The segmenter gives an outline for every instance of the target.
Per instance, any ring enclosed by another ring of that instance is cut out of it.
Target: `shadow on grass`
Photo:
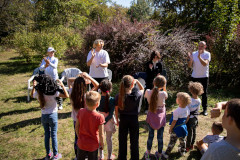
[[[22,121],[8,125],[5,126],[1,128],[4,132],[10,132],[18,130],[19,128],[23,128],[30,125],[37,125],[41,124],[41,117],[37,118],[35,118]],[[71,116],[71,112],[66,112],[68,113],[58,113],[58,119],[65,119],[70,117]]]
[[[34,68],[36,68],[39,64],[38,62],[34,62],[28,63],[24,61],[20,60],[22,61],[18,60],[20,61],[3,62],[0,63],[1,74],[10,75],[24,73],[29,72],[33,72]]]
[[[201,155],[202,156],[200,152],[196,150],[192,150],[189,155],[187,159],[188,160],[197,159],[201,159]]]
[[[25,96],[14,97],[8,98],[4,101],[4,103],[8,103],[9,100],[13,100],[14,103],[26,102],[27,98],[26,94]]]
[[[22,114],[30,112],[38,111],[41,109],[38,107],[33,107],[35,108],[31,108],[23,110],[15,110],[3,113],[0,113],[0,119],[4,116],[12,115],[17,114]]]

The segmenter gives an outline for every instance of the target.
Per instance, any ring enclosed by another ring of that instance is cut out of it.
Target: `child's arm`
[[[188,116],[185,123],[186,125],[188,121],[190,116]]]
[[[93,78],[88,74],[85,72],[82,73],[82,74],[84,78],[89,79],[93,85],[94,87],[90,90],[93,91],[97,91],[99,87],[99,83]]]
[[[78,138],[79,136],[79,122],[77,118],[75,128],[75,132],[77,135]]]
[[[35,92],[35,87],[37,83],[34,79],[33,84],[33,88],[31,92],[31,96],[33,99],[33,95]]]
[[[220,102],[215,105],[215,109],[214,107],[211,111],[211,118],[215,118],[220,116],[222,109],[225,109],[226,107],[227,101],[223,101],[225,102]]]
[[[170,127],[169,132],[169,134],[171,134],[175,125],[176,125],[177,120],[173,120]]]
[[[58,80],[56,80],[59,85],[63,88],[64,94],[60,93],[59,96],[60,97],[65,98],[69,98],[69,95],[67,91],[66,90],[66,89],[63,84],[61,80],[60,82],[59,78]]]
[[[68,85],[69,89],[72,88],[73,84],[73,82],[74,82],[76,78],[74,77],[70,77],[72,78],[68,78]]]
[[[119,126],[118,113],[118,106],[115,106],[115,116],[117,124],[115,125]]]
[[[100,146],[103,151],[104,148],[104,139],[103,141],[104,137],[104,125],[102,124],[103,125],[99,125],[99,134]]]
[[[143,93],[144,92],[144,88],[140,82],[136,79],[135,78],[135,82],[136,82],[138,86],[140,91]]]

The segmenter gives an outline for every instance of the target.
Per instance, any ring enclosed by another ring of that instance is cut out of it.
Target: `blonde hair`
[[[93,44],[93,48],[96,48],[98,46],[102,46],[103,48],[104,44],[104,41],[100,39],[96,39]]]
[[[191,98],[189,94],[184,92],[181,92],[177,93],[178,102],[183,106],[186,106],[190,104],[191,102]]]
[[[93,107],[100,101],[101,97],[101,96],[98,92],[94,91],[90,91],[86,93],[86,105],[89,107]]]
[[[191,91],[191,94],[198,95],[198,96],[203,94],[204,93],[202,84],[198,82],[194,82],[190,81],[188,87],[190,93]]]
[[[125,75],[122,79],[120,85],[119,93],[118,102],[118,107],[122,110],[124,109],[125,95],[126,89],[128,89],[132,86],[134,79],[133,77],[129,75]]]
[[[204,44],[202,45],[206,46],[206,42],[204,41],[200,41],[199,44]]]
[[[165,86],[166,82],[166,78],[163,76],[160,75],[156,77],[155,78],[153,82],[154,84],[154,88],[152,89],[152,93],[150,98],[149,111],[153,113],[155,113],[157,109],[157,105],[158,99],[159,88],[163,88]]]

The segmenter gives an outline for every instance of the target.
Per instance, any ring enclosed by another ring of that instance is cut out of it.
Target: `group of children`
[[[57,106],[56,97],[70,97],[75,134],[75,141],[74,146],[76,159],[80,160],[84,160],[86,157],[91,160],[104,159],[104,155],[103,151],[104,145],[104,135],[106,135],[107,149],[108,152],[107,159],[114,159],[115,157],[112,153],[112,137],[116,130],[115,125],[119,126],[119,145],[118,160],[127,160],[127,137],[129,132],[130,138],[130,152],[132,160],[139,160],[139,132],[138,109],[141,98],[144,92],[144,88],[140,82],[129,75],[124,76],[121,81],[119,92],[114,98],[110,96],[112,89],[112,83],[107,80],[103,80],[100,84],[86,73],[82,73],[76,78],[72,78],[68,79],[69,91],[69,95],[61,81],[57,81],[59,86],[64,90],[60,90],[54,82],[49,76],[41,75],[33,81],[33,89],[31,95],[39,100],[42,113],[42,121],[45,133],[45,147],[47,155],[45,159],[60,159],[62,154],[58,153],[57,140],[57,126],[58,122],[57,113]],[[149,104],[149,108],[146,120],[149,132],[147,143],[147,150],[144,154],[145,159],[150,159],[152,144],[154,136],[154,131],[157,130],[158,149],[155,154],[156,159],[166,158],[167,159],[178,138],[180,142],[179,151],[183,156],[187,151],[192,150],[196,137],[196,128],[198,124],[198,113],[201,103],[199,96],[203,93],[203,86],[197,82],[190,82],[188,86],[189,91],[192,97],[188,93],[182,92],[177,93],[176,103],[178,104],[178,108],[173,111],[173,115],[170,121],[170,127],[169,131],[170,137],[170,141],[165,152],[163,150],[163,134],[166,123],[166,112],[165,101],[168,97],[166,86],[167,81],[164,76],[158,75],[153,82],[153,89],[147,89],[144,96],[147,100]],[[213,136],[208,136],[197,143],[197,146],[203,154],[207,149],[207,144],[220,140],[224,137],[218,136],[223,130],[220,123],[214,123],[212,127]],[[53,152],[51,152],[49,142],[51,134]],[[92,84],[93,88],[88,92],[88,84]]]

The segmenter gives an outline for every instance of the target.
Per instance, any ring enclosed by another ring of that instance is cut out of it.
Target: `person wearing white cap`
[[[39,66],[40,71],[44,71],[44,74],[48,75],[56,81],[59,77],[58,76],[57,65],[58,67],[58,58],[54,57],[54,53],[57,51],[52,47],[49,47],[47,50],[48,57],[44,57],[40,66],[40,68]],[[62,99],[60,98],[61,99],[57,99],[58,105],[59,105],[58,109],[60,110],[63,109],[62,104]]]

